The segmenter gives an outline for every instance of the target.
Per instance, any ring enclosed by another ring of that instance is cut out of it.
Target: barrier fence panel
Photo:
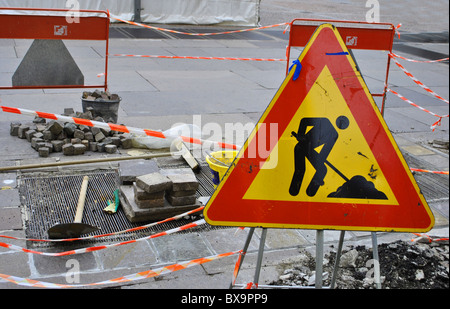
[[[290,25],[289,43],[287,49],[287,62],[286,75],[290,65],[289,61],[290,57],[290,49],[293,47],[304,47],[308,42],[318,25],[325,23],[340,24],[336,26],[348,49],[370,50],[387,51],[392,54],[393,41],[396,29],[394,25],[389,23],[374,23],[350,21],[331,20],[311,19],[294,19]],[[388,80],[391,57],[387,54],[387,60],[384,89],[382,93],[372,93],[372,96],[378,97],[382,97],[381,113],[384,114],[385,103],[388,86]]]
[[[12,86],[8,86],[0,85],[0,89],[23,89],[46,88],[102,88],[107,89],[108,52],[109,46],[109,31],[110,17],[109,12],[103,11],[83,10],[77,11],[77,16],[73,16],[74,13],[66,9],[49,9],[27,8],[0,8],[0,39],[26,39],[41,40],[58,40],[62,41],[71,40],[82,40],[105,41],[104,69],[104,83],[95,85],[75,84],[69,84],[65,83],[59,84],[48,84],[44,85],[31,83],[26,85]],[[55,51],[57,56],[59,51]]]

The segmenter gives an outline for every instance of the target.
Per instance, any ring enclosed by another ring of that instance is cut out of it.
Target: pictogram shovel
[[[79,197],[77,206],[76,215],[73,223],[58,224],[52,227],[48,230],[48,234],[50,239],[58,239],[77,238],[81,235],[93,232],[98,230],[98,228],[81,222],[83,214],[86,195],[89,177],[85,176],[82,183]]]

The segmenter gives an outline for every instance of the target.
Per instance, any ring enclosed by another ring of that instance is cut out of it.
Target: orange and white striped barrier
[[[141,241],[155,238],[168,235],[191,228],[201,226],[207,222],[203,219],[175,228],[155,234],[145,237],[123,242],[113,244],[98,246],[91,247],[54,253],[36,251],[24,248],[16,245],[0,242],[0,246],[8,249],[26,253],[30,253],[38,255],[58,257],[85,253],[97,251],[129,244],[134,243]]]
[[[266,26],[252,28],[237,30],[221,32],[209,33],[195,33],[183,32],[169,29],[152,26],[125,20],[113,17],[110,18],[118,21],[144,28],[162,31],[171,33],[178,34],[193,36],[208,36],[228,34],[246,32],[259,30],[277,27],[283,26],[290,25],[290,23],[282,23]]]
[[[55,114],[29,110],[20,108],[0,106],[3,112],[13,113],[17,114],[26,115],[67,122],[93,127],[108,129],[125,133],[131,133],[139,135],[149,136],[164,139],[172,139],[181,138],[183,142],[191,144],[203,145],[207,147],[217,146],[223,149],[232,149],[236,150],[240,147],[236,145],[220,142],[199,139],[197,138],[182,136],[177,136],[165,135],[163,132],[154,130],[143,129],[110,123],[99,122],[91,120],[72,117]]]
[[[418,237],[419,238],[411,239],[412,242],[416,242],[421,240],[423,239],[427,239],[427,242],[432,243],[432,242],[445,241],[449,241],[449,238],[447,237],[441,237],[443,238],[435,237],[431,237],[428,235],[427,234],[413,233],[414,235]]]
[[[156,222],[128,229],[121,231],[116,232],[90,236],[76,238],[62,239],[36,239],[16,237],[3,235],[0,235],[0,238],[5,238],[15,240],[22,240],[34,242],[70,242],[74,241],[94,239],[112,236],[119,235],[125,233],[134,232],[149,228],[154,226],[176,220],[200,211],[204,209],[204,206],[200,206],[200,207],[184,213]]]
[[[111,284],[129,283],[129,282],[151,278],[161,275],[167,274],[209,262],[240,253],[240,251],[233,251],[226,253],[218,254],[214,256],[200,258],[167,266],[128,275],[113,279],[93,283],[72,285],[66,284],[59,284],[35,280],[14,276],[3,274],[0,273],[0,279],[22,286],[32,287],[47,288],[60,289],[71,288],[90,287]]]
[[[428,87],[421,82],[412,74],[408,71],[394,58],[393,59],[393,60],[400,69],[417,84],[429,93],[436,97],[436,98],[441,100],[449,104],[449,101],[440,96]]]
[[[401,56],[394,53],[390,53],[389,55],[393,58],[398,58],[406,61],[418,63],[433,63],[437,62],[448,61],[449,59],[450,58],[445,58],[434,60],[420,60],[412,59]]]
[[[436,174],[449,175],[449,171],[435,171],[422,169],[414,168],[410,168],[411,171],[418,172],[432,173]]]
[[[443,117],[444,118],[449,117],[449,115],[443,115],[445,116],[438,115],[416,104],[403,96],[397,92],[389,88],[386,90],[396,95],[397,96],[401,99],[413,106],[418,108],[434,116],[439,118],[430,128],[434,131],[436,127],[436,126],[440,126]]]
[[[273,62],[282,61],[286,61],[286,59],[282,59],[258,58],[247,58],[225,57],[211,57],[189,56],[175,56],[153,55],[142,55],[122,54],[114,54],[111,56],[120,57],[128,57],[151,58],[174,59],[182,59],[205,60],[220,60],[243,61],[258,61],[262,62],[264,61]]]

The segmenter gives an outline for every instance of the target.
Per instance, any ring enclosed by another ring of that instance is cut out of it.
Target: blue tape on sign
[[[298,60],[294,60],[293,63],[289,69],[289,73],[290,72],[292,68],[296,65],[295,71],[293,77],[294,82],[296,80],[297,80],[300,74],[302,67],[302,66],[299,60],[297,59]]]
[[[350,53],[346,52],[340,52],[336,53],[326,53],[326,55],[347,55]]]

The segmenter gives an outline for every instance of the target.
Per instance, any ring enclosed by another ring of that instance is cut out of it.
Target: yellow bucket
[[[206,160],[209,166],[212,176],[212,180],[215,187],[218,185],[236,156],[239,151],[230,150],[232,151],[220,151],[214,152],[206,156]]]

